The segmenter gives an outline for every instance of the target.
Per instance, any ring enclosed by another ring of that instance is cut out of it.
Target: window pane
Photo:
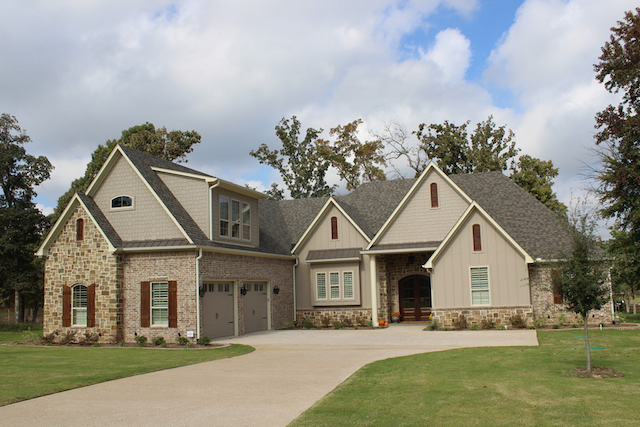
[[[350,299],[354,297],[353,292],[353,273],[351,272],[344,272],[343,276],[344,290],[344,298],[346,299]]]
[[[247,225],[243,225],[242,227],[243,233],[242,238],[246,240],[250,240],[250,226]]]
[[[326,290],[326,277],[325,273],[318,273],[316,277],[317,277],[317,299],[326,299],[327,295]]]
[[[239,235],[239,229],[240,225],[237,223],[233,223],[232,226],[232,232],[231,237],[237,238],[241,237]]]
[[[76,309],[74,307],[73,311],[73,315],[72,324],[76,326],[86,326],[87,324],[87,310],[86,308]]]
[[[155,325],[164,326],[168,326],[168,309],[152,309],[152,324]]]
[[[157,308],[164,308],[168,307],[168,285],[165,281],[164,283],[152,283],[152,307]]]
[[[119,197],[115,197],[117,198],[112,199],[111,207],[113,208],[117,208],[122,207],[122,199]]]
[[[229,202],[228,198],[224,197],[220,197],[220,219],[223,220],[228,220],[229,218]]]
[[[121,203],[123,207],[128,207],[132,206],[132,198],[127,196],[123,196],[122,198],[122,202]]]
[[[74,287],[73,288],[73,308],[87,308],[87,290],[86,286],[79,285]]]
[[[250,224],[250,205],[245,203],[243,203],[242,206],[242,223],[245,224]]]
[[[228,222],[229,221],[221,220],[220,223],[220,235],[223,236],[227,236],[229,235]]]
[[[486,305],[490,304],[489,282],[488,277],[488,270],[485,266],[480,268],[471,268],[471,278],[472,300],[472,305]]]
[[[487,305],[490,303],[489,298],[489,291],[487,290],[483,290],[481,291],[472,291],[472,304],[477,305]]]
[[[237,221],[239,220],[240,212],[240,205],[238,201],[232,201],[232,218],[231,216],[232,221]]]
[[[339,299],[340,297],[340,280],[339,273],[330,273],[331,298],[332,299]]]

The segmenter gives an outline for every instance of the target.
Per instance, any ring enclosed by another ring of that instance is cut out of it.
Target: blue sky
[[[566,204],[573,195],[585,195],[584,164],[592,164],[594,114],[619,100],[595,81],[592,67],[617,20],[637,4],[628,0],[456,0],[248,1],[106,1],[78,2],[74,0],[14,2],[1,0],[0,38],[12,42],[0,44],[0,111],[15,115],[33,140],[27,151],[48,157],[56,168],[51,179],[39,188],[37,201],[45,213],[50,211],[75,178],[81,176],[97,145],[118,137],[124,129],[147,122],[170,129],[197,130],[204,139],[189,157],[188,166],[235,182],[265,189],[280,177],[248,155],[262,143],[277,147],[274,127],[282,117],[298,116],[303,126],[327,129],[362,118],[361,139],[382,131],[386,122],[400,122],[411,133],[420,123],[471,122],[472,126],[492,115],[497,123],[513,130],[522,153],[552,161],[561,171],[554,188]]]

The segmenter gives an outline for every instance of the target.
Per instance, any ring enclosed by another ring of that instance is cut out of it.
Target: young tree
[[[5,298],[12,292],[14,297],[15,315],[16,322],[24,322],[24,294],[30,294],[36,305],[42,301],[43,275],[34,255],[47,223],[46,219],[31,200],[36,194],[34,187],[48,179],[53,168],[47,158],[43,156],[37,157],[27,154],[24,145],[32,140],[21,128],[16,118],[8,114],[1,114],[0,120],[0,288]]]
[[[558,201],[557,195],[552,191],[553,180],[558,174],[558,169],[553,167],[552,161],[545,161],[526,155],[522,155],[518,160],[514,168],[511,178],[514,182],[527,191],[543,203],[553,211],[560,215],[565,215],[567,210],[566,206],[562,203]]]
[[[275,128],[276,133],[282,144],[282,150],[272,150],[264,143],[255,151],[251,150],[250,155],[258,159],[260,163],[269,165],[279,172],[293,199],[327,196],[333,194],[335,187],[330,186],[326,183],[325,178],[330,162],[322,157],[317,147],[316,141],[322,129],[318,130],[311,128],[306,129],[304,140],[300,141],[299,137],[301,128],[301,123],[295,115],[290,119],[283,118]],[[283,191],[274,183],[270,191],[272,198],[282,197]]]
[[[85,192],[113,149],[118,144],[125,145],[144,152],[172,161],[186,161],[186,155],[191,152],[194,144],[200,143],[202,137],[195,131],[182,131],[176,130],[168,132],[165,127],[157,128],[152,124],[148,122],[142,125],[134,126],[124,131],[119,139],[109,140],[104,145],[100,144],[92,154],[92,158],[87,166],[84,176],[73,181],[70,189],[59,198],[57,206],[51,218],[51,223],[55,223],[58,218],[76,192]]]
[[[584,202],[571,208],[568,215],[569,225],[568,229],[571,237],[572,245],[570,254],[561,253],[558,258],[562,260],[557,275],[554,275],[554,288],[562,297],[563,303],[566,309],[582,316],[584,323],[585,344],[587,361],[586,366],[587,370],[591,372],[591,360],[588,330],[588,321],[591,311],[600,310],[609,299],[610,292],[608,277],[609,265],[603,257],[603,252],[597,244],[595,237],[597,226],[596,216],[586,209],[586,204]]]

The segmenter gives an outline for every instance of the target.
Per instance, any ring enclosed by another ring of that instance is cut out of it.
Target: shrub
[[[363,317],[357,317],[356,320],[357,324],[363,327],[369,326],[368,325],[368,321]]]
[[[85,332],[83,337],[79,338],[79,343],[82,345],[94,345],[98,343],[99,339],[99,335],[100,334],[96,333]]]
[[[537,329],[539,329],[545,326],[546,324],[546,319],[541,315],[540,315],[534,318],[534,324],[533,326]]]
[[[460,329],[458,330],[467,329],[467,320],[465,316],[463,315],[459,315],[458,318],[453,321],[453,325],[454,329]]]
[[[166,347],[166,342],[164,338],[165,337],[157,336],[155,337],[153,337],[151,341],[153,345],[160,347]]]
[[[134,339],[138,346],[142,347],[146,347],[147,345],[147,337],[143,335],[138,335],[140,336],[136,336],[135,339]]]
[[[331,322],[331,320],[329,316],[324,316],[321,318],[321,322],[323,326],[323,327],[327,328],[330,326]]]
[[[43,334],[42,339],[43,340],[45,344],[50,345],[54,344],[57,337],[57,331],[54,331],[48,334]]]
[[[118,345],[121,347],[126,347],[127,345],[125,341],[120,341]]]
[[[470,328],[472,330],[479,330],[480,328],[481,327],[477,324],[473,324]]]
[[[373,328],[374,326],[373,321],[371,320],[369,320],[367,321],[365,326],[370,327],[368,328]]]
[[[316,327],[314,323],[310,320],[308,318],[304,318],[302,321],[303,330],[304,329],[315,329]]]
[[[177,343],[182,346],[186,346],[189,344],[189,340],[185,337],[179,336],[177,339]]]
[[[485,317],[487,318],[481,320],[481,328],[485,330],[492,329],[494,329],[496,325],[496,321],[493,318],[489,317]]]
[[[576,317],[575,322],[577,325],[584,326],[584,319],[579,313]]]
[[[497,324],[495,327],[496,330],[505,330],[506,328],[505,326],[501,324]]]
[[[567,317],[565,313],[560,313],[556,318],[557,324],[560,326],[564,325],[566,323],[567,319]]]
[[[284,329],[294,329],[295,327],[296,326],[294,321],[290,320],[284,323]]]
[[[332,324],[333,328],[336,329],[344,329],[345,325],[341,322],[337,321],[334,321]]]
[[[68,345],[75,342],[76,341],[76,337],[77,331],[73,330],[67,330],[66,333],[62,334],[60,337],[60,344],[64,345]]]
[[[511,325],[515,328],[518,328],[522,329],[527,327],[527,323],[525,318],[523,318],[521,314],[517,314],[513,316],[512,316],[510,320]]]
[[[440,326],[438,323],[437,319],[433,319],[430,323],[427,324],[427,328],[426,329],[433,331],[438,330]]]
[[[28,330],[35,329],[36,324],[30,323],[22,323],[4,322],[0,322],[0,332],[20,332]]]
[[[353,323],[350,317],[344,317],[343,320],[344,325],[347,327],[353,327]]]
[[[211,340],[206,336],[202,336],[197,340],[197,344],[200,345],[206,346],[210,344]]]

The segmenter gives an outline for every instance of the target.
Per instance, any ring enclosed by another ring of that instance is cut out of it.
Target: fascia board
[[[72,209],[80,200],[76,192],[54,225],[49,232],[41,245],[37,251],[35,256],[46,256],[51,242],[59,235],[60,229],[65,222],[69,219],[70,213]]]
[[[226,190],[238,193],[252,198],[259,199],[265,199],[269,197],[265,194],[243,186],[227,181],[220,179],[217,180],[218,186],[217,184],[218,188],[222,188]]]
[[[181,176],[189,178],[203,180],[208,182],[216,178],[206,175],[194,174],[185,172],[177,171],[169,169],[157,167],[151,167],[152,171],[159,172],[168,174]]]

